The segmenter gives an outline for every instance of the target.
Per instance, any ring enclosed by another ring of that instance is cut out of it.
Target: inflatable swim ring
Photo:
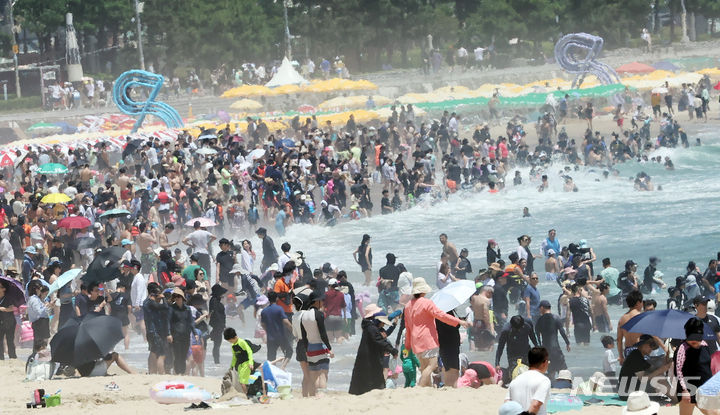
[[[212,399],[212,395],[208,391],[201,389],[190,383],[183,381],[164,381],[153,386],[150,390],[150,398],[161,404],[190,403],[204,401]]]

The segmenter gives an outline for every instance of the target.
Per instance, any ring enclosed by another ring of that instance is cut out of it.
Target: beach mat
[[[627,402],[619,399],[618,395],[577,395],[584,403],[586,405],[592,405],[615,406],[626,406]]]

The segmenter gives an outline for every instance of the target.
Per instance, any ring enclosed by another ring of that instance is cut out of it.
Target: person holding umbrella
[[[405,341],[405,348],[414,352],[420,360],[421,368],[421,375],[419,386],[430,387],[432,374],[437,367],[437,358],[439,354],[439,342],[435,319],[439,320],[451,326],[461,325],[467,328],[471,326],[470,322],[463,321],[442,311],[430,299],[424,298],[432,289],[421,276],[413,280],[412,300],[405,306],[404,317],[406,334]]]

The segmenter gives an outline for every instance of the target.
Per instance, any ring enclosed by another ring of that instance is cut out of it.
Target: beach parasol
[[[251,160],[255,160],[256,159],[261,158],[265,155],[266,151],[267,150],[261,149],[257,149],[253,150],[248,154],[246,158]]]
[[[68,168],[62,164],[56,163],[49,163],[42,165],[38,168],[37,173],[42,174],[63,174],[68,172]]]
[[[61,328],[51,340],[52,362],[69,364],[76,367],[102,358],[112,351],[116,344],[124,338],[122,331],[122,323],[117,317],[102,315],[98,316],[88,315],[80,322],[71,319]]]
[[[0,167],[4,168],[5,167],[14,167],[14,162],[12,158],[7,154],[4,154],[0,160]]]
[[[142,146],[143,142],[143,140],[139,139],[128,141],[123,150],[121,157],[124,160],[129,155],[133,154],[136,150]]]
[[[633,62],[626,64],[622,65],[615,70],[619,73],[648,73],[652,72],[657,69],[649,65],[637,62]]]
[[[61,228],[74,229],[84,229],[92,225],[90,221],[86,218],[82,216],[70,216],[62,219],[58,222],[57,226]]]
[[[302,104],[304,105],[300,105],[297,110],[301,113],[312,113],[316,112],[316,108],[314,106],[307,104]]]
[[[0,281],[5,281],[1,284],[6,287],[5,297],[3,298],[7,299],[8,303],[18,307],[26,303],[24,291],[20,282],[4,275],[0,275]]]
[[[218,225],[212,219],[204,217],[200,217],[192,219],[185,223],[185,226],[188,226],[193,227],[195,222],[199,220],[201,228],[202,227],[212,227]]]
[[[215,149],[208,147],[202,147],[195,152],[196,154],[205,155],[212,155],[217,154],[217,151]]]
[[[49,296],[60,289],[67,284],[77,277],[83,270],[79,268],[75,268],[67,271],[60,275],[50,286],[50,290],[47,296]]]
[[[231,109],[248,111],[251,110],[257,110],[262,108],[264,106],[259,102],[254,100],[248,99],[243,99],[236,101],[230,105]]]
[[[61,203],[65,203],[73,199],[70,198],[70,197],[63,193],[52,193],[43,197],[41,200],[42,203],[53,204]]]
[[[99,216],[102,218],[111,218],[124,217],[131,214],[128,210],[116,208],[117,209],[113,209],[106,211]]]
[[[657,62],[652,65],[654,68],[658,70],[673,71],[680,69],[679,67],[671,62],[665,61],[659,61],[661,62]]]
[[[198,141],[199,140],[216,139],[217,137],[215,134],[206,132],[198,137]]]
[[[31,134],[37,135],[56,134],[62,132],[62,127],[56,125],[51,123],[41,123],[43,122],[34,124],[27,129],[27,132]]]
[[[439,309],[445,312],[452,310],[467,301],[476,291],[475,283],[470,280],[459,280],[451,283],[434,294],[431,299]]]
[[[657,336],[660,338],[684,339],[685,335],[684,324],[691,318],[696,317],[692,314],[676,310],[669,309],[667,310],[657,310],[645,312],[638,315],[629,320],[622,328],[631,333],[639,333]],[[715,334],[707,324],[704,324],[705,334],[705,338],[709,340],[715,339]]]
[[[88,267],[86,273],[82,278],[85,283],[98,282],[100,283],[110,281],[116,278],[120,278],[122,275],[119,268],[120,264],[120,260],[125,252],[125,249],[118,247],[108,247],[96,254],[93,260]]]

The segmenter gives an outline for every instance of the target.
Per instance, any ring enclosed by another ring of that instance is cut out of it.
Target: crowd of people
[[[576,343],[588,344],[592,330],[610,332],[608,305],[627,303],[629,317],[658,305],[642,297],[665,286],[652,257],[643,277],[636,275],[637,264],[629,259],[621,273],[605,258],[597,271],[596,256],[585,240],[561,247],[553,229],[542,245],[542,252],[532,253],[530,235],[518,237],[518,248],[505,258],[493,239],[487,243],[487,270],[473,271],[469,250],[457,250],[444,234],[439,237],[443,247],[436,283],[440,289],[458,280],[474,279],[479,290],[470,299],[470,316],[441,311],[425,296],[433,290],[424,278],[413,277],[391,252],[378,272],[377,302],[356,291],[347,274],[318,253],[311,255],[324,265],[311,269],[304,253],[283,242],[278,253],[273,236],[281,238],[292,223],[315,223],[329,225],[409,208],[425,198],[438,199],[461,190],[500,192],[513,168],[531,165],[530,180],[542,180],[538,190],[545,192],[552,163],[560,164],[566,191],[578,191],[568,174],[584,165],[605,167],[607,177],[615,163],[644,159],[653,148],[688,143],[671,114],[660,120],[661,132],[656,138],[642,133],[639,123],[606,145],[602,134],[589,129],[580,146],[547,114],[539,120],[538,145],[531,152],[520,117],[509,120],[505,134],[494,139],[486,123],[466,137],[460,114],[445,112],[438,121],[417,120],[412,105],[394,107],[387,121],[363,126],[351,117],[344,126],[319,125],[315,117],[293,119],[289,129],[270,132],[263,120],[248,119],[247,131],[203,130],[198,138],[184,131],[174,141],[128,137],[123,149],[104,142],[91,146],[36,148],[16,152],[15,162],[0,171],[0,258],[4,274],[21,282],[28,298],[26,309],[2,304],[8,282],[3,279],[0,297],[2,329],[9,357],[15,357],[15,332],[26,323],[32,328],[36,353],[46,349],[48,340],[69,320],[107,313],[121,320],[127,349],[133,327],[141,333],[149,348],[149,373],[204,374],[205,351],[212,345],[212,360],[218,365],[223,340],[232,344],[233,365],[223,384],[247,392],[257,362],[252,358],[257,347],[226,326],[228,315],[246,319],[245,310],[252,307],[257,323],[256,337],[263,339],[269,361],[276,361],[278,348],[283,352],[282,365],[289,364],[294,354],[303,371],[303,396],[312,396],[326,387],[332,347],[356,335],[357,319],[362,333],[350,390],[352,394],[393,385],[402,371],[408,385],[479,386],[486,383],[509,382],[520,361],[534,369],[544,364],[542,351],[531,350],[530,343],[544,346],[550,355],[549,378],[564,370],[560,336],[570,351],[568,333],[572,325]],[[720,327],[702,307],[718,291],[715,261],[702,273],[693,262],[671,290],[668,308],[697,310],[699,317]],[[496,362],[470,362],[459,354],[460,327],[467,328],[474,349],[489,350],[497,343]],[[373,283],[373,260],[370,235],[365,235],[354,254],[367,287]],[[623,364],[633,350],[645,350],[638,335],[617,331],[618,362],[608,357],[607,364]],[[542,273],[533,268],[535,259],[545,261],[545,279],[557,281],[563,292],[557,300],[542,299],[537,288]],[[53,293],[47,288],[73,267],[88,271]],[[101,266],[107,278],[87,277],[106,254],[116,256]],[[43,173],[42,167],[52,162],[68,167],[65,173]],[[118,354],[99,361],[131,370]],[[646,176],[638,177],[638,190],[650,190]],[[403,360],[400,370],[389,367],[390,356]],[[257,253],[248,237],[252,233],[262,241]],[[522,186],[524,177],[517,171],[512,185]],[[501,354],[507,353],[508,365],[500,369]],[[245,235],[241,243],[225,238],[232,235]],[[65,201],[45,197],[53,195],[66,195]],[[396,341],[387,340],[397,327]],[[379,209],[374,206],[381,190]]]

